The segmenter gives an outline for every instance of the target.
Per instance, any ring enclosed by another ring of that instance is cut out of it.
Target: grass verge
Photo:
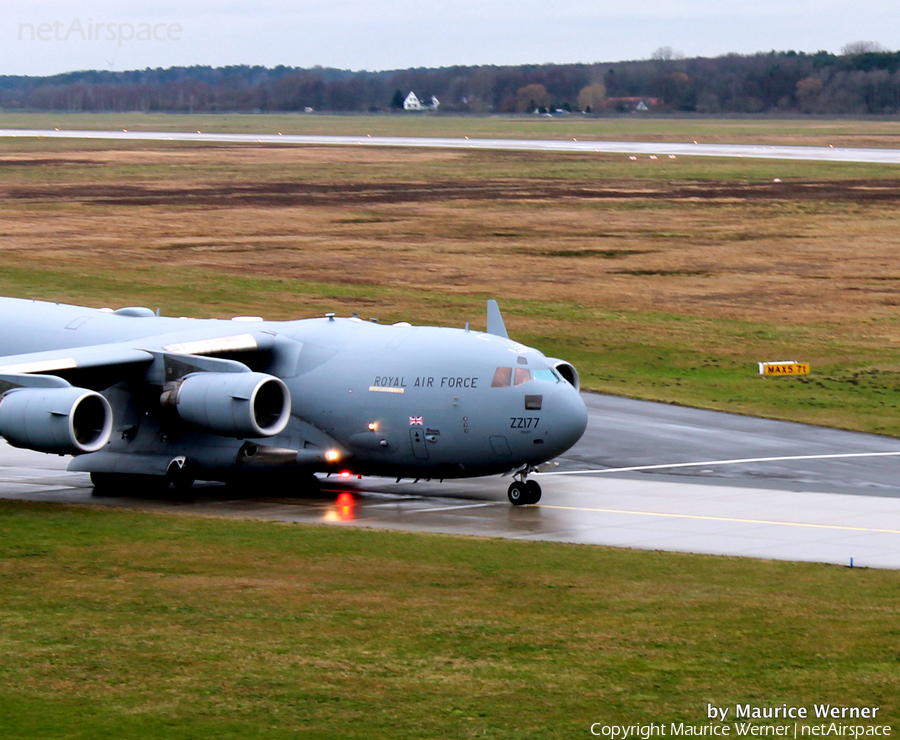
[[[681,722],[706,725],[706,703],[810,706],[813,701],[882,707],[878,719],[895,723],[900,693],[900,658],[897,654],[897,576],[894,572],[612,549],[173,516],[0,501],[0,723],[5,738],[282,738],[424,737],[566,738],[587,736],[590,723]]]

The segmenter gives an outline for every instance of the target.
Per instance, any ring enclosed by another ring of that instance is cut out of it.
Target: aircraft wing
[[[119,404],[132,392],[125,388],[114,390],[123,380],[161,389],[160,403],[171,408],[184,421],[229,437],[265,437],[280,434],[290,420],[290,393],[281,380],[269,374],[253,372],[245,363],[214,354],[236,354],[251,358],[255,352],[271,353],[276,340],[267,334],[258,340],[252,335],[197,338],[197,332],[180,332],[115,343],[90,345],[0,357],[0,433],[11,445],[60,454],[101,453],[112,438],[114,415],[110,399]],[[126,420],[120,424],[124,440],[138,426]],[[136,412],[126,406],[119,408],[127,416]]]
[[[147,364],[153,362],[153,354],[147,351],[117,344],[97,345],[0,357],[0,374],[63,374],[72,371],[124,365]]]
[[[129,342],[92,345],[0,357],[0,374],[7,385],[34,386],[36,381],[16,383],[10,379],[15,376],[56,376],[76,385],[99,390],[108,387],[133,372],[149,371],[146,380],[160,383],[174,379],[190,372],[206,371],[219,372],[249,372],[249,367],[237,361],[217,358],[216,354],[238,355],[272,350],[277,341],[267,333],[248,333],[239,335],[186,340],[181,336],[164,335]]]

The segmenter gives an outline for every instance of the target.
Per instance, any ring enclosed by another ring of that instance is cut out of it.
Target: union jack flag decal
[[[419,425],[419,426],[423,425],[423,416],[417,416],[415,417],[409,417],[409,426]]]

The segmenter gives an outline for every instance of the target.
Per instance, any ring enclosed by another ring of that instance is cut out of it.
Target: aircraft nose
[[[554,455],[561,454],[573,446],[580,440],[586,429],[588,417],[585,404],[578,391],[571,385],[561,389],[550,398],[550,408],[554,432],[553,439]]]

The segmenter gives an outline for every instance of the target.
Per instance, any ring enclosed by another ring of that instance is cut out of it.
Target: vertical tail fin
[[[490,298],[487,302],[487,333],[492,334],[507,339],[509,338],[497,301]]]

